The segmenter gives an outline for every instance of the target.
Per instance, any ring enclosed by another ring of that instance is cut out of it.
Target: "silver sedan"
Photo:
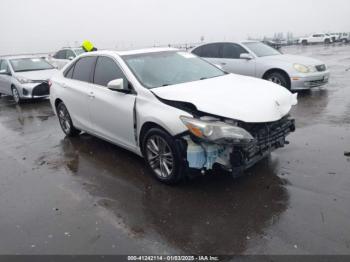
[[[290,90],[300,90],[309,89],[322,86],[328,83],[330,74],[326,65],[321,61],[312,58],[300,56],[283,54],[275,49],[257,41],[244,41],[235,43],[231,42],[212,43],[204,44],[194,48],[191,52],[222,68],[227,72],[251,76],[268,80],[283,86]]]
[[[12,95],[16,103],[20,103],[23,99],[44,98],[49,96],[49,88],[48,81],[58,70],[56,69],[44,59],[39,57],[17,56],[0,57],[0,95]]]

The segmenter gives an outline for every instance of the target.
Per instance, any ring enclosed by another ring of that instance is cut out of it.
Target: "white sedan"
[[[287,134],[294,130],[294,121],[288,117],[291,107],[297,103],[297,97],[284,88],[273,83],[253,78],[226,73],[195,55],[169,48],[119,52],[113,51],[101,51],[84,54],[74,60],[52,79],[50,98],[53,107],[58,116],[62,129],[67,136],[77,135],[82,131],[86,132],[113,143],[144,157],[147,165],[158,180],[167,183],[176,183],[185,177],[191,171],[200,171],[204,173],[216,166],[220,166],[236,175],[241,173],[274,150],[285,145]]]

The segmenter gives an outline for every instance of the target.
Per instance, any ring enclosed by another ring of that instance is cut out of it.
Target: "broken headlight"
[[[183,116],[179,117],[185,125],[192,134],[197,137],[211,142],[229,141],[235,143],[246,143],[250,142],[254,139],[251,134],[244,129],[234,125],[230,124],[214,119],[209,118],[204,120]]]

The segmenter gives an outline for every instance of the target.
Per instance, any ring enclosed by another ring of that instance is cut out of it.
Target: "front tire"
[[[19,92],[17,88],[13,86],[12,89],[12,95],[14,100],[16,104],[20,104],[22,101],[21,97],[20,96]]]
[[[57,109],[57,117],[58,115],[60,125],[63,131],[66,135],[66,136],[73,137],[79,135],[81,131],[75,128],[72,121],[69,113],[66,107],[63,102],[60,102],[57,106],[56,111]]]
[[[173,137],[163,130],[159,128],[152,128],[147,131],[143,139],[142,144],[142,150],[145,161],[147,166],[151,171],[154,176],[160,181],[167,184],[175,184],[179,182],[184,178],[185,170],[182,159],[182,155],[178,148],[177,148]]]
[[[308,41],[307,40],[303,40],[302,43],[302,45],[306,46],[307,44],[308,46]]]
[[[290,84],[286,75],[280,72],[272,72],[267,75],[265,79],[274,83],[282,86],[290,90]]]
[[[326,44],[330,44],[331,40],[330,42],[330,39],[325,39],[324,43]]]

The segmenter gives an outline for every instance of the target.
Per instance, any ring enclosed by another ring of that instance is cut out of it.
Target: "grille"
[[[316,68],[317,71],[322,72],[326,71],[326,67],[323,63],[323,65],[317,65]]]
[[[329,81],[326,79],[322,79],[320,80],[309,81],[304,84],[310,87],[316,87],[321,86],[327,83]]]
[[[277,148],[283,146],[285,142],[285,137],[291,132],[295,131],[295,124],[293,119],[284,118],[278,121],[269,123],[253,124],[246,124],[245,128],[252,134],[255,139],[254,143],[251,144],[244,148],[244,150],[246,153],[246,157],[250,158],[258,153],[262,153],[269,150],[271,148]]]
[[[44,96],[49,95],[49,86],[47,82],[44,82],[42,83],[34,88],[33,88],[32,92],[32,96]]]

